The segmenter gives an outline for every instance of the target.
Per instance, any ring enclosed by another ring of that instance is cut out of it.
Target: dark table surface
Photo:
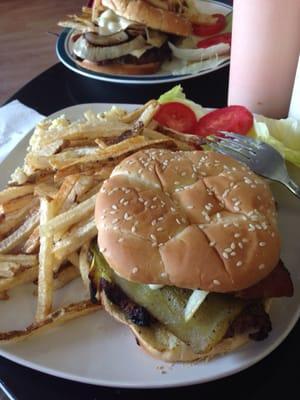
[[[250,400],[277,398],[285,396],[298,397],[300,370],[300,347],[298,343],[300,336],[300,322],[296,326],[285,341],[271,354],[254,366],[233,376],[216,381],[200,385],[182,388],[158,390],[137,390],[113,389],[77,383],[50,376],[18,365],[0,357],[0,379],[13,398],[23,400],[81,399],[89,400],[108,399],[147,399],[154,396],[162,396],[166,399],[184,395],[190,398],[202,398],[213,399],[217,397]],[[18,92],[9,100],[16,99],[46,115],[50,114],[65,107],[81,103],[97,102],[130,103],[142,103],[151,98],[157,97],[175,84],[166,84],[143,86],[102,83],[79,76],[68,70],[61,64],[56,64],[29,83]],[[226,105],[228,78],[228,68],[224,68],[213,73],[182,82],[185,93],[191,99],[205,106],[219,107]]]

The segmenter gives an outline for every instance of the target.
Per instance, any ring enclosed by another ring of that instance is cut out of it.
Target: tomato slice
[[[215,19],[215,22],[211,24],[209,23],[201,23],[193,26],[193,33],[198,36],[207,36],[214,35],[220,32],[225,28],[226,24],[226,19],[224,15],[222,14],[214,14],[212,15]]]
[[[193,110],[184,104],[179,102],[170,102],[160,105],[158,110],[154,117],[154,119],[162,125],[183,133],[191,133],[195,127],[197,120],[196,116]]]
[[[207,114],[200,118],[196,125],[193,133],[200,136],[217,135],[222,130],[245,135],[249,132],[253,125],[253,116],[251,112],[245,107],[236,105],[232,105],[224,108],[218,109]]]
[[[228,44],[231,45],[231,33],[226,33],[217,35],[201,40],[197,43],[197,48],[208,48],[208,47],[222,43]]]

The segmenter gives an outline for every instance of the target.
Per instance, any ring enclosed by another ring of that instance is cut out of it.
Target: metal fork
[[[248,165],[251,170],[264,177],[278,182],[284,185],[296,196],[300,199],[300,186],[291,179],[288,174],[284,159],[279,152],[269,145],[261,141],[245,136],[225,131],[220,131],[221,136],[216,136],[212,135],[207,137],[207,143],[211,148],[220,153],[231,157]]]

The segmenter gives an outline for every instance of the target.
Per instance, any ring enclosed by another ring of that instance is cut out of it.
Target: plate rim
[[[249,358],[235,367],[227,370],[221,373],[216,373],[204,378],[199,375],[199,379],[195,378],[187,379],[183,381],[171,382],[164,383],[160,382],[147,384],[138,382],[110,381],[92,378],[83,377],[72,373],[68,373],[44,366],[36,362],[29,361],[21,357],[15,355],[6,350],[5,346],[0,347],[0,356],[1,356],[22,366],[53,376],[71,381],[99,386],[104,386],[114,388],[141,389],[158,389],[189,386],[218,380],[236,374],[241,371],[245,370],[254,365],[266,357],[271,353],[284,341],[295,326],[300,318],[300,303],[298,307],[289,321],[282,333],[266,347],[263,351],[258,353],[255,357]],[[84,109],[90,107],[95,108],[99,107],[103,109],[108,108],[114,105],[121,107],[126,107],[132,109],[138,106],[137,104],[115,103],[83,103],[67,107],[49,115],[45,118],[53,118],[74,110],[80,118]],[[2,162],[0,164],[0,168],[4,163],[11,156],[12,152],[20,147],[24,147],[24,143],[32,133],[32,128]],[[195,363],[188,363],[189,366]]]
[[[222,63],[213,69],[192,74],[177,75],[163,74],[159,76],[143,75],[141,76],[119,75],[99,73],[82,68],[79,68],[72,57],[68,53],[67,48],[69,38],[74,29],[69,28],[65,28],[60,34],[56,42],[56,54],[58,58],[67,68],[80,75],[99,81],[114,83],[129,84],[155,84],[176,82],[191,79],[214,72],[229,65],[230,63],[230,59],[226,60]],[[220,6],[232,12],[233,7],[228,4],[223,3],[217,0],[200,0],[208,3],[212,3]]]

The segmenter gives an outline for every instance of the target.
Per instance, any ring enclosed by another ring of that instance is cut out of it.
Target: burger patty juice
[[[128,325],[135,335],[138,343],[151,355],[167,361],[187,361],[205,359],[233,350],[250,339],[261,340],[267,337],[272,328],[268,311],[272,297],[293,296],[293,286],[289,273],[280,259],[280,243],[274,199],[267,183],[251,171],[247,166],[228,157],[210,151],[176,151],[152,149],[136,153],[120,163],[104,183],[98,195],[95,216],[98,232],[98,245],[94,249],[93,267],[90,274],[94,296],[100,296],[105,309],[118,320]]]

